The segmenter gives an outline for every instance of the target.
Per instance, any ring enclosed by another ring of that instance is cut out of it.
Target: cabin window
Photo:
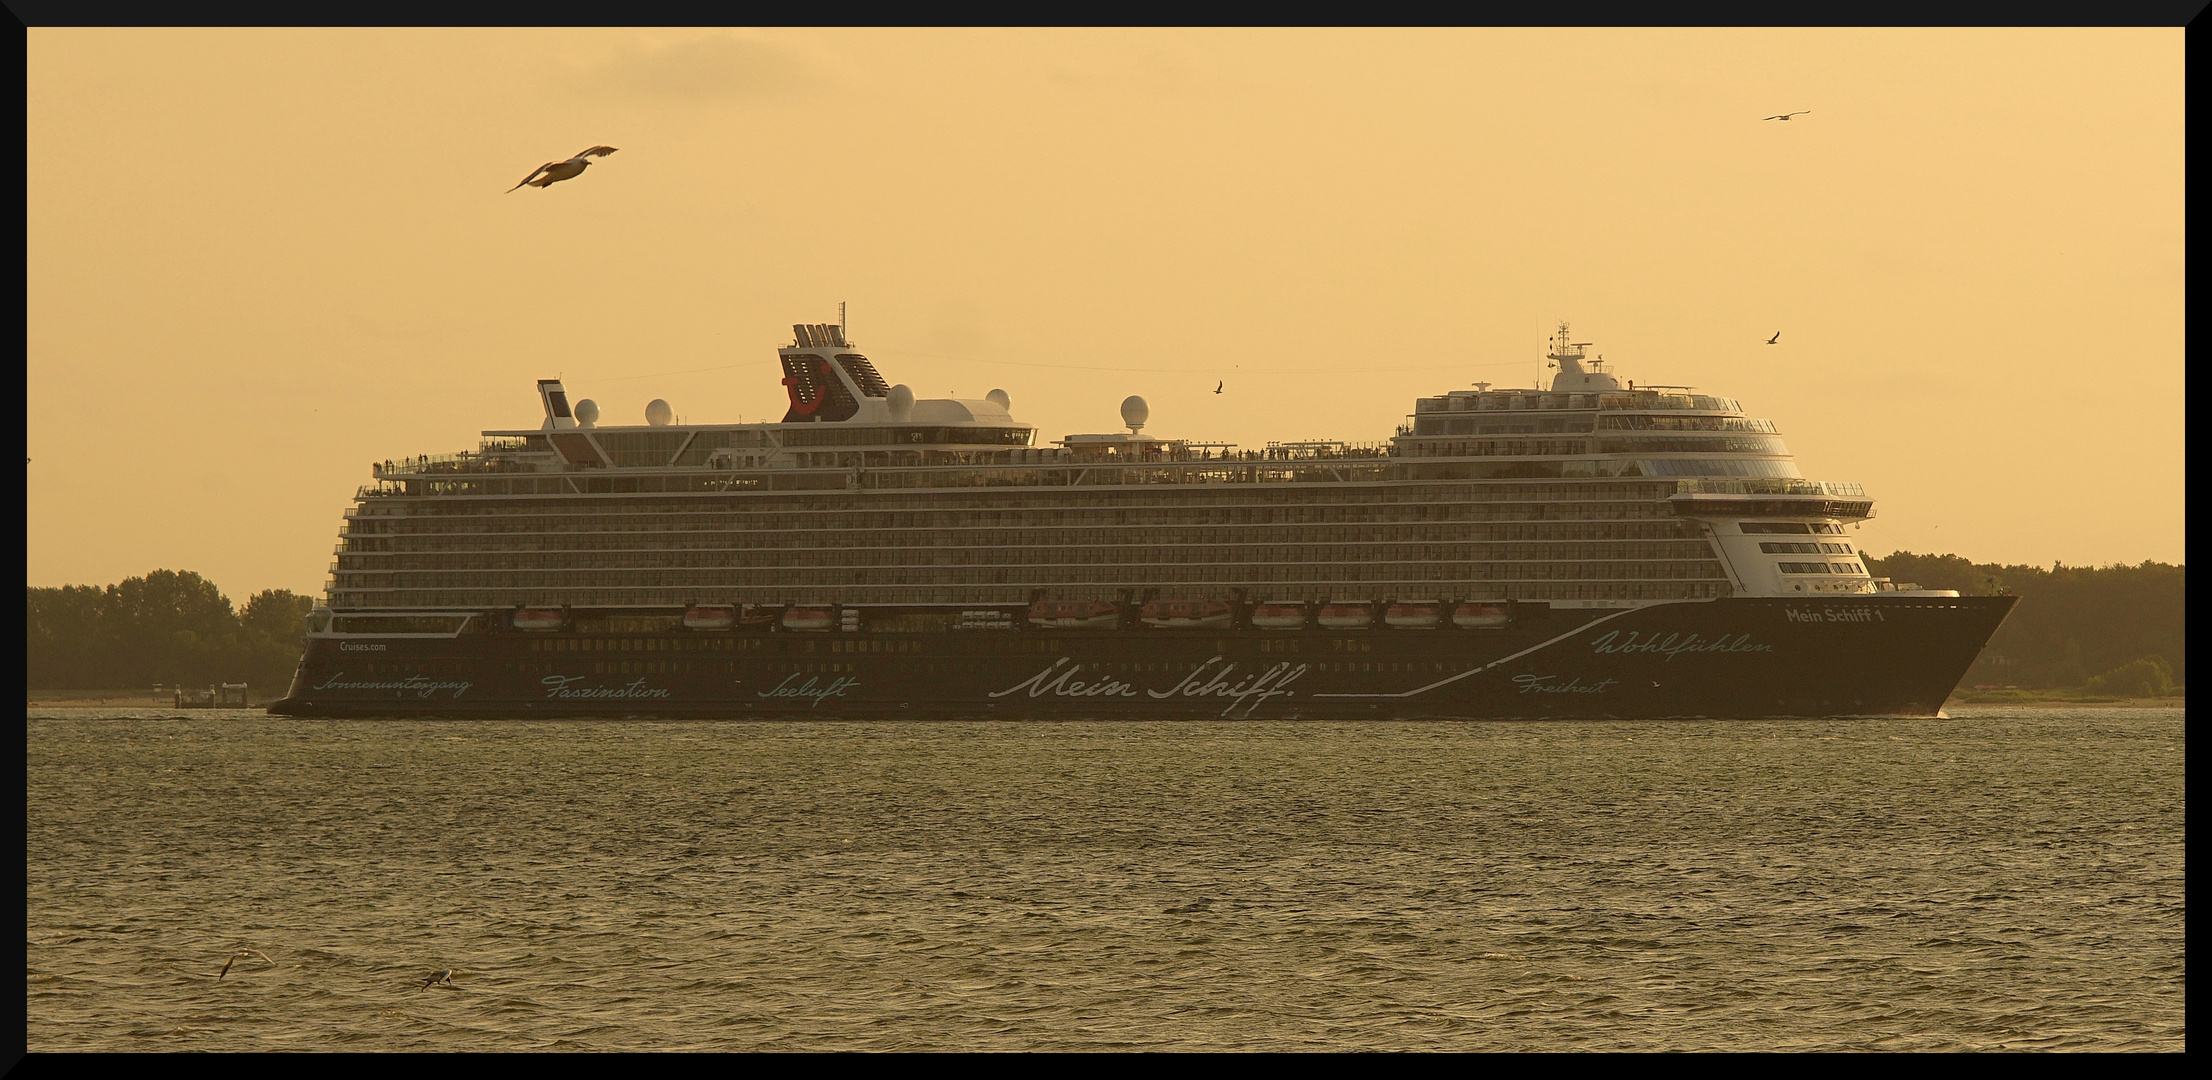
[[[1788,574],[1854,574],[1860,572],[1860,567],[1855,563],[1802,563],[1787,562],[1779,564],[1781,572]]]

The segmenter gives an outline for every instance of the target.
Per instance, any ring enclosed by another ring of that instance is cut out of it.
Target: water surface
[[[2185,1049],[2185,723],[2182,709],[1968,707],[1931,720],[1460,723],[303,721],[261,715],[36,709],[27,712],[27,1037],[31,1050],[972,1049]],[[234,948],[268,953],[245,961],[214,978]],[[452,967],[452,988],[419,985]]]

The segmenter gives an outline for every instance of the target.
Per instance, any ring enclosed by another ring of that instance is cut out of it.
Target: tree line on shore
[[[2038,689],[2079,688],[2120,696],[2159,696],[2185,684],[2185,566],[2154,562],[2098,567],[2040,566],[1976,563],[1955,554],[1936,555],[1899,551],[1885,557],[1865,559],[1872,574],[1933,589],[1955,589],[1963,595],[2017,594],[2021,599],[1962,680],[1965,686],[1990,685]]]
[[[136,689],[161,684],[197,687],[228,681],[277,690],[287,685],[300,655],[304,620],[315,598],[280,589],[257,592],[240,608],[196,572],[160,570],[113,585],[27,588],[27,690]],[[2137,566],[2053,567],[1975,563],[1956,555],[1926,555],[1903,551],[1865,560],[1871,572],[1897,581],[1981,596],[2008,590],[2022,599],[1968,672],[1964,684],[2083,689],[2119,695],[2152,696],[2185,684],[2185,566],[2145,561]]]
[[[227,682],[278,690],[287,687],[301,655],[305,618],[316,599],[281,589],[259,591],[238,608],[213,584],[194,572],[159,570],[109,586],[28,587],[27,592],[27,690],[150,690],[154,685],[200,687]]]

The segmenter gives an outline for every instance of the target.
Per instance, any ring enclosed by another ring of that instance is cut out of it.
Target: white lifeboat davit
[[[1389,605],[1384,616],[1385,624],[1395,629],[1431,629],[1440,626],[1443,616],[1441,603],[1434,601],[1401,601]]]
[[[1510,620],[1510,606],[1504,602],[1469,602],[1459,604],[1454,611],[1452,619],[1454,625],[1463,628],[1490,628],[1506,626]]]
[[[1302,629],[1306,624],[1307,614],[1304,604],[1269,602],[1256,605],[1250,617],[1250,625],[1258,629],[1283,630]]]
[[[567,619],[566,612],[560,607],[527,607],[516,610],[513,620],[514,629],[526,631],[549,631],[558,630],[565,626]]]
[[[1060,629],[1111,629],[1119,625],[1119,610],[1112,604],[1096,601],[1040,601],[1030,605],[1028,612],[1029,623],[1038,627]]]
[[[799,606],[788,609],[782,616],[783,628],[790,631],[819,632],[832,630],[837,620],[834,609],[827,606]]]
[[[1365,602],[1332,602],[1322,608],[1316,620],[1322,628],[1343,630],[1368,629],[1373,623],[1373,604]]]
[[[683,617],[683,627],[693,630],[716,631],[733,629],[737,620],[737,608],[724,605],[701,605],[689,608]]]
[[[1154,600],[1144,602],[1141,611],[1142,622],[1158,628],[1183,629],[1227,628],[1232,622],[1232,610],[1227,603],[1220,601],[1192,600]]]

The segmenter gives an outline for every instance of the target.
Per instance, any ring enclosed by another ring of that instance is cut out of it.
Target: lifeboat
[[[785,630],[811,632],[830,631],[837,621],[835,610],[827,606],[799,606],[787,609],[782,618],[782,625]]]
[[[1097,601],[1042,601],[1029,605],[1028,620],[1034,627],[1057,629],[1112,629],[1119,624],[1119,611],[1113,604]]]
[[[564,609],[557,607],[527,607],[516,610],[513,620],[514,629],[526,631],[548,631],[559,630],[565,626],[567,619]]]
[[[1322,608],[1317,619],[1318,624],[1324,629],[1353,630],[1370,628],[1373,618],[1373,605],[1365,602],[1332,602]]]
[[[1144,602],[1141,612],[1142,621],[1148,625],[1159,628],[1182,629],[1228,628],[1232,623],[1232,610],[1226,602],[1198,600],[1154,600]]]
[[[1506,626],[1510,620],[1510,608],[1506,602],[1469,602],[1459,604],[1454,610],[1452,618],[1454,625],[1463,628],[1489,628]]]
[[[691,607],[683,615],[683,626],[688,629],[706,631],[721,631],[733,629],[737,620],[737,611],[735,607],[719,605],[703,605]]]
[[[758,605],[746,604],[740,610],[738,626],[754,630],[764,630],[772,626],[775,620],[775,614],[773,609]]]
[[[1281,630],[1301,629],[1306,625],[1307,615],[1304,604],[1270,602],[1256,605],[1250,617],[1250,625],[1258,629]]]
[[[1384,620],[1387,626],[1397,629],[1430,629],[1441,625],[1443,615],[1441,603],[1433,601],[1403,601],[1390,604],[1386,609]]]

